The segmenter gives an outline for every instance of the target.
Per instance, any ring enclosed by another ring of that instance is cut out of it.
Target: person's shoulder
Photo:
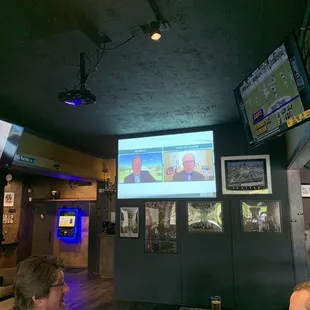
[[[141,174],[146,174],[150,175],[150,172],[147,170],[141,170]]]
[[[134,173],[131,173],[125,177],[124,180],[125,181],[131,178],[133,174]]]
[[[204,175],[202,173],[195,171],[193,171],[193,175],[194,175],[199,178],[204,179]]]
[[[183,173],[184,175],[184,172],[182,171],[178,172],[176,172],[173,176],[173,180],[180,178]]]

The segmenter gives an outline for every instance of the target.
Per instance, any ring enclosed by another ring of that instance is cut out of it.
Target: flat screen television
[[[14,156],[20,143],[22,134],[23,132],[23,128],[17,125],[12,124],[5,121],[0,120],[0,168],[9,168],[13,162]]]
[[[295,34],[287,36],[284,40],[234,91],[236,100],[249,144],[253,147],[262,143],[267,139],[280,135],[284,132],[305,122],[310,120],[310,93],[308,77],[303,62]]]
[[[197,132],[166,135],[138,138],[120,139],[118,142],[118,187],[117,194],[119,199],[160,198],[190,198],[205,197],[212,198],[216,197],[216,182],[214,160],[214,146],[213,131]]]

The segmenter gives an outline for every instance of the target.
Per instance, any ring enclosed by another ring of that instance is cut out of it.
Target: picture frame
[[[120,237],[123,238],[139,238],[139,207],[121,207],[120,210]]]
[[[301,194],[302,198],[310,198],[310,184],[301,184]]]
[[[272,185],[271,176],[270,159],[270,155],[251,155],[247,156],[233,156],[221,157],[222,190],[223,195],[236,195],[265,194],[272,194]]]
[[[15,193],[13,192],[4,192],[4,197],[3,206],[6,207],[14,207],[14,205]]]
[[[151,202],[145,202],[145,253],[177,254],[177,231],[176,208],[176,201],[153,201]]]
[[[192,202],[187,202],[187,221],[188,231],[191,233],[224,233],[223,212],[223,201],[194,201]]]
[[[242,200],[240,203],[242,219],[242,225],[244,233],[282,233],[282,222],[281,201],[277,200]]]

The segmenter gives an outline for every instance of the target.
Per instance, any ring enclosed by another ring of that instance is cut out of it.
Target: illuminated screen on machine
[[[118,199],[161,198],[186,198],[207,197],[211,198],[216,197],[216,184],[214,160],[214,140],[212,131],[168,135],[147,137],[140,138],[122,139],[118,141]]]
[[[263,62],[260,66],[255,69],[239,86],[234,92],[250,145],[258,144],[270,137],[277,135],[309,119],[310,115],[310,100],[309,84],[302,61],[295,36],[291,35],[286,38],[283,43],[276,48]]]
[[[76,216],[74,215],[75,216],[71,216],[65,215],[67,216],[60,216],[59,219],[59,227],[75,227],[75,222]]]

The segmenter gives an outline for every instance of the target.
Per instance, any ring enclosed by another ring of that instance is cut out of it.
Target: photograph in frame
[[[145,252],[150,253],[177,253],[176,213],[176,203],[172,201],[160,201],[156,202],[145,202]]]
[[[15,194],[14,192],[5,192],[4,195],[4,199],[3,206],[6,207],[12,207],[14,206],[14,202]]]
[[[246,201],[241,201],[241,209],[243,229],[244,232],[275,233],[281,233],[281,220],[280,201],[270,201],[266,200],[261,201],[255,200],[250,200]]]
[[[188,225],[188,232],[201,232],[222,233],[223,231],[222,206],[222,202],[201,202],[191,202],[187,203]]]
[[[138,238],[139,236],[139,208],[137,207],[121,207],[120,210],[120,237],[125,238]]]
[[[270,159],[269,155],[253,155],[251,156],[240,156],[222,157],[221,160],[222,184],[222,190],[223,194],[228,194],[232,195],[239,194],[272,194],[271,172],[270,165]]]
[[[310,198],[310,184],[302,184],[301,187],[301,192],[302,198]]]

